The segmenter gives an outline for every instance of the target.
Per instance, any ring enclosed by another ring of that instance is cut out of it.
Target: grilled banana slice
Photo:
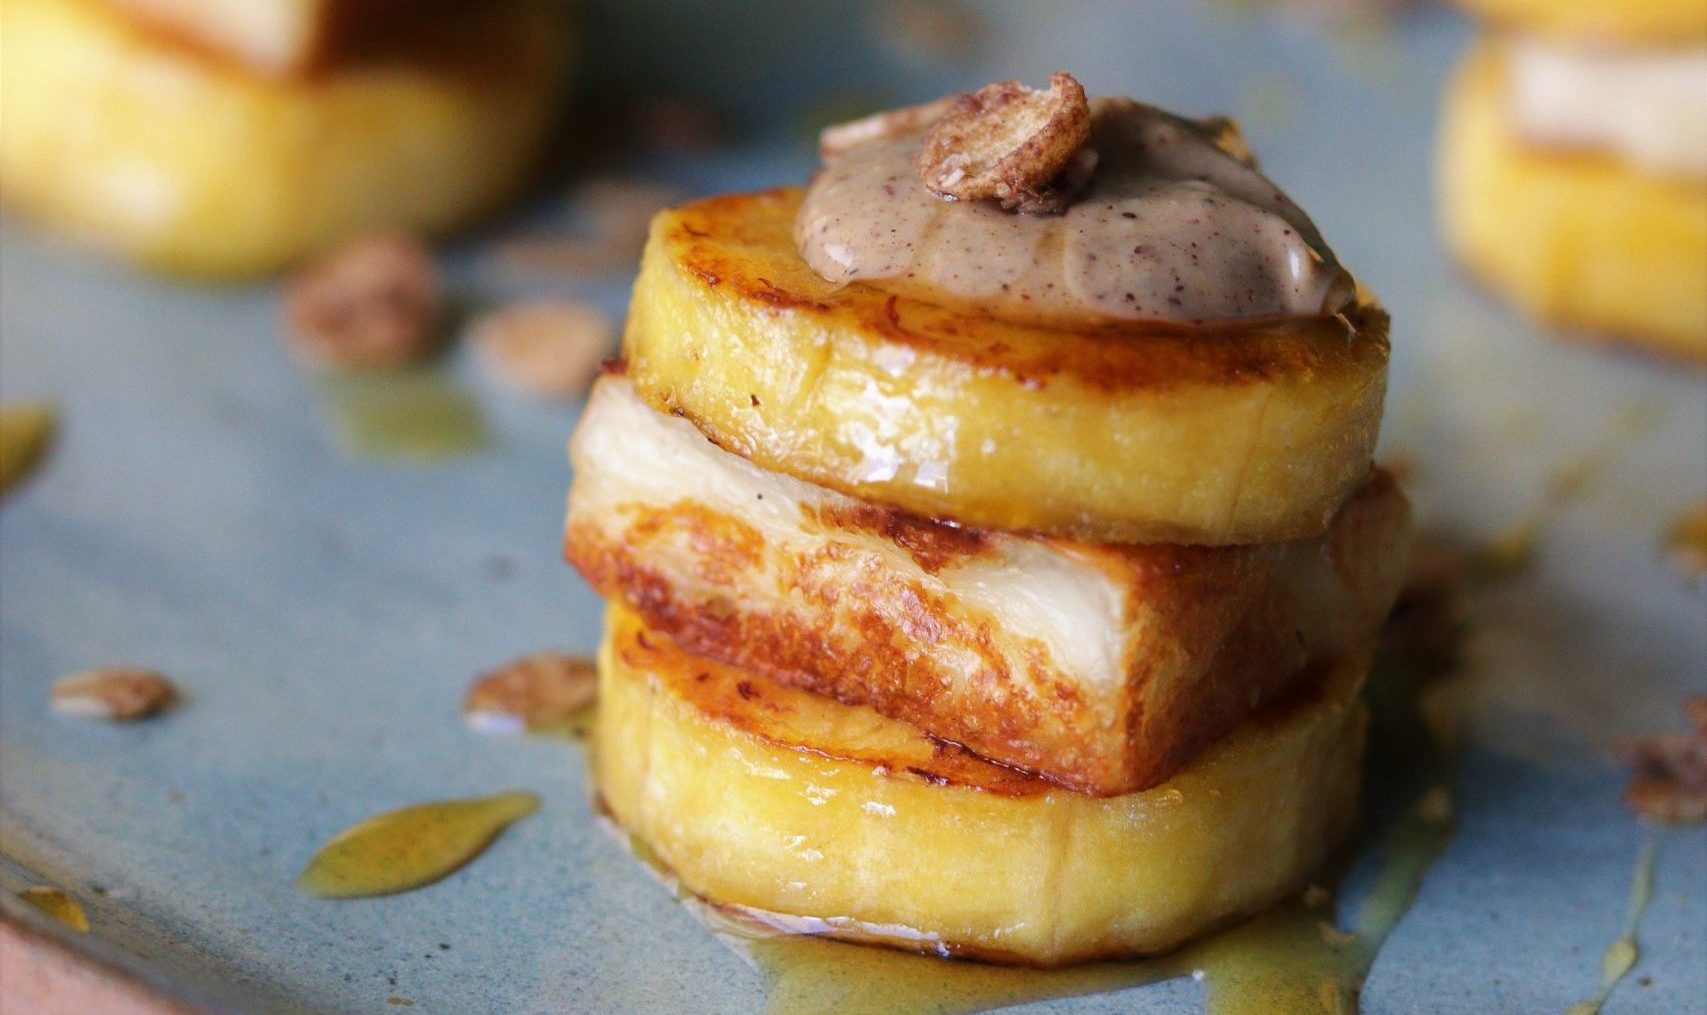
[[[1528,144],[1511,131],[1505,115],[1504,57],[1500,42],[1484,43],[1468,56],[1450,90],[1443,119],[1439,173],[1442,226],[1450,248],[1473,270],[1527,311],[1549,322],[1613,336],[1655,351],[1707,363],[1707,220],[1707,186],[1698,180],[1666,179],[1633,169],[1607,153],[1553,151]]]
[[[1380,472],[1339,510],[1327,534],[1311,539],[1237,547],[1119,546],[948,525],[859,501],[765,470],[713,446],[690,423],[653,411],[621,377],[604,377],[595,387],[571,448],[575,475],[566,530],[566,554],[601,594],[623,601],[684,648],[888,715],[1069,788],[1106,796],[1147,788],[1167,779],[1262,705],[1292,693],[1313,667],[1369,641],[1390,609],[1407,569],[1409,506],[1389,476]]]
[[[1580,39],[1591,44],[1607,44],[1677,46],[1699,44],[1707,30],[1707,7],[1696,0],[1458,0],[1460,6],[1500,29],[1558,38]]]
[[[262,77],[173,43],[93,0],[6,0],[0,77],[0,192],[10,204],[53,228],[167,270],[214,276],[274,270],[357,231],[387,227],[436,232],[464,224],[512,196],[534,166],[556,106],[566,43],[553,0],[509,0],[400,19],[395,31],[334,69],[301,79]]]
[[[983,527],[1033,530],[1107,542],[1250,543],[1317,535],[1368,474],[1382,409],[1388,351],[1385,314],[1367,304],[1348,317],[1314,317],[1207,329],[1161,325],[1096,330],[1066,330],[1016,324],[889,293],[879,284],[831,285],[814,274],[798,255],[791,231],[801,192],[784,189],[707,199],[658,216],[632,299],[625,344],[631,379],[650,405],[689,418],[716,443],[771,470],[920,514]]]
[[[826,920],[829,933],[907,948],[1045,965],[1168,949],[1222,921],[1259,910],[1300,886],[1352,824],[1366,716],[1357,694],[1367,660],[1359,654],[1335,664],[1318,697],[1270,710],[1249,721],[1168,783],[1145,792],[1103,799],[1060,790],[931,739],[905,723],[685,654],[663,634],[644,629],[633,616],[613,608],[602,653],[595,751],[597,785],[609,812],[671,868],[689,890],[718,904]]]

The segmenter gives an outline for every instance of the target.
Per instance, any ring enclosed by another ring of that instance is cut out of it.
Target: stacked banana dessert
[[[558,103],[567,43],[557,0],[430,0],[6,0],[0,73],[0,193],[10,205],[53,230],[163,269],[202,275],[240,275],[274,270],[363,231],[386,229],[439,233],[468,223],[512,197],[538,165]]]
[[[597,383],[573,442],[566,555],[609,602],[594,761],[602,803],[698,896],[773,925],[933,952],[1046,965],[1159,950],[1297,891],[1352,824],[1366,718],[1358,698],[1373,641],[1407,567],[1410,509],[1391,477],[1372,467],[1388,358],[1386,315],[1359,293],[1306,216],[1262,175],[1230,122],[1186,120],[1126,99],[1088,99],[1068,74],[1043,91],[1008,83],[831,129],[813,185],[706,199],[657,216],[633,295],[622,360]]]
[[[1524,309],[1547,321],[1707,364],[1707,119],[1707,4],[1699,0],[1463,0],[1494,27],[1465,58],[1447,97],[1440,156],[1441,210],[1447,240],[1464,264]]]

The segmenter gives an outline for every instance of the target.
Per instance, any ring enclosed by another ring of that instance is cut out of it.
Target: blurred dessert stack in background
[[[394,0],[6,0],[0,32],[6,58],[0,65],[0,191],[9,205],[52,230],[165,270],[200,275],[239,275],[273,271],[360,232],[389,228],[438,234],[470,223],[514,196],[538,165],[559,101],[568,43],[561,5],[553,0],[406,3]]]
[[[1470,270],[1529,312],[1550,323],[1707,364],[1707,3],[1702,0],[1463,0],[1488,26],[1487,34],[1464,59],[1445,104],[1439,171],[1443,226],[1448,244]]]

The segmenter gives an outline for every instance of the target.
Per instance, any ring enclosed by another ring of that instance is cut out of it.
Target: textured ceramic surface
[[[149,279],[48,246],[7,220],[0,252],[0,393],[56,401],[64,424],[47,466],[0,508],[0,884],[58,883],[84,900],[94,929],[84,944],[183,995],[230,1010],[378,1011],[405,997],[420,1011],[748,1011],[763,1004],[762,979],[672,900],[589,816],[580,752],[561,742],[482,737],[459,721],[459,698],[472,675],[525,651],[594,646],[599,604],[558,558],[571,410],[512,398],[458,351],[447,371],[478,405],[491,441],[481,452],[433,465],[354,458],[340,449],[333,395],[294,367],[276,340],[273,287],[192,288]],[[1707,995],[1707,829],[1655,830],[1632,820],[1618,800],[1623,774],[1603,751],[1611,736],[1679,725],[1678,699],[1707,685],[1707,611],[1701,593],[1663,569],[1658,543],[1669,518],[1707,491],[1707,385],[1683,369],[1551,341],[1482,297],[1442,260],[1430,220],[1430,148],[1437,89],[1468,28],[1447,13],[1429,10],[1388,32],[1326,33],[1228,6],[1085,4],[1051,17],[1044,6],[992,5],[965,62],[921,70],[882,58],[857,10],[810,15],[823,60],[797,54],[773,73],[802,75],[801,94],[829,94],[831,80],[860,80],[856,94],[922,98],[932,88],[1073,68],[1093,92],[1129,92],[1192,112],[1241,115],[1267,168],[1311,211],[1341,255],[1392,307],[1396,355],[1385,446],[1416,463],[1412,483],[1426,524],[1480,540],[1533,513],[1557,471],[1585,462],[1582,492],[1543,516],[1534,567],[1485,596],[1470,644],[1466,753],[1456,789],[1462,827],[1376,963],[1363,997],[1367,1011],[1555,1012],[1594,991],[1644,842],[1657,843],[1654,899],[1640,926],[1641,962],[1610,999],[1608,1012],[1699,1012]],[[291,882],[323,840],[350,823],[404,803],[530,789],[544,804],[467,869],[430,888],[386,899],[328,902],[298,894]],[[103,662],[159,667],[181,683],[185,705],[161,719],[121,728],[49,714],[46,691],[59,674]],[[658,170],[702,191],[802,179],[812,154],[797,136]],[[1035,1011],[1197,1011],[1202,989],[1186,979],[1121,994],[1037,1004]],[[453,253],[459,287],[487,297],[514,291],[472,244]],[[751,118],[788,122],[775,79],[719,82],[718,89],[758,94]],[[621,312],[625,280],[563,285]]]

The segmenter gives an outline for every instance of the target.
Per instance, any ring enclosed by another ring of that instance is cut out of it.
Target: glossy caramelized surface
[[[1654,177],[1603,153],[1556,150],[1528,143],[1514,134],[1505,115],[1504,46],[1486,41],[1466,56],[1448,93],[1443,119],[1439,171],[1442,229],[1452,250],[1477,274],[1526,311],[1547,322],[1610,335],[1653,350],[1707,364],[1707,190],[1707,182]]]
[[[389,227],[436,233],[465,225],[510,198],[534,168],[553,114],[566,47],[560,13],[549,0],[505,0],[431,18],[411,16],[373,40],[360,57],[310,78],[268,78],[205,55],[92,0],[6,0],[4,63],[0,63],[0,193],[11,206],[60,233],[170,271],[207,275],[239,275],[275,270],[353,233]]]
[[[1310,317],[1210,328],[1158,325],[1061,329],[996,320],[972,307],[950,307],[901,297],[873,284],[832,285],[817,277],[797,254],[791,233],[798,189],[708,198],[657,217],[631,304],[625,350],[635,387],[654,407],[687,416],[717,443],[763,466],[864,498],[971,525],[1036,530],[1106,541],[1228,544],[1314,535],[1367,475],[1382,408],[1388,351],[1385,313],[1369,305],[1345,317]]]
[[[715,902],[828,921],[827,932],[907,948],[1048,966],[1112,954],[1157,952],[1298,889],[1352,824],[1366,714],[1357,694],[1367,660],[1358,654],[1334,664],[1320,696],[1276,707],[1252,719],[1164,786],[1107,799],[1064,791],[930,738],[908,724],[689,655],[618,607],[607,616],[595,750],[597,786],[608,809],[695,893]]]

